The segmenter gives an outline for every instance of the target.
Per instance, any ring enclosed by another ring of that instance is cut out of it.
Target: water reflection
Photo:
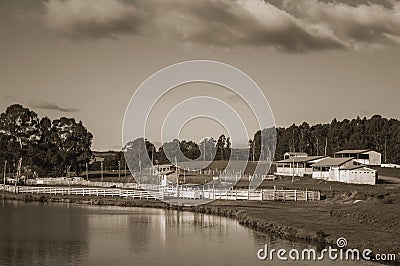
[[[59,204],[24,203],[18,202],[2,202],[0,206],[0,265],[22,265],[26,264],[65,265],[172,265],[195,265],[260,265],[273,264],[268,261],[259,261],[256,256],[257,250],[267,244],[274,248],[316,248],[311,244],[286,241],[257,232],[241,226],[235,220],[210,215],[157,209],[113,207],[107,206],[87,206]],[[353,263],[324,261],[322,265],[356,265]],[[322,262],[300,262],[299,265],[320,265]],[[296,264],[291,262],[274,261],[273,265]],[[364,262],[357,265],[366,265]]]

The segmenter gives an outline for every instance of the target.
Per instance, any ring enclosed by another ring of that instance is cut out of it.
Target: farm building
[[[307,157],[308,155],[307,153],[299,152],[286,152],[284,155],[284,159],[288,159],[294,157]]]
[[[312,164],[313,164],[325,158],[325,156],[304,156],[300,157],[291,157],[291,158],[279,161],[276,162],[277,168],[275,175],[290,176],[294,175],[295,176],[299,176],[301,177],[305,175],[312,175]]]
[[[353,157],[331,158],[330,157],[324,159],[317,162],[312,165],[313,170],[312,173],[312,177],[315,179],[321,179],[329,181],[334,181],[347,183],[375,185],[377,180],[377,171],[369,168],[365,166],[361,165]]]
[[[372,150],[366,149],[362,150],[344,150],[336,152],[334,155],[335,158],[348,158],[353,157],[355,162],[360,163],[358,164],[369,165],[380,166],[381,164],[381,153]]]
[[[153,166],[153,170],[156,171],[154,172],[162,175],[166,174],[169,174],[176,171],[176,166],[172,164],[164,164],[160,165],[157,165]]]
[[[153,175],[159,175],[160,179],[159,178],[159,183],[161,186],[165,186],[169,183],[176,183],[178,179],[178,175],[177,168],[175,165],[171,164],[164,164],[162,165],[157,165],[153,166]]]

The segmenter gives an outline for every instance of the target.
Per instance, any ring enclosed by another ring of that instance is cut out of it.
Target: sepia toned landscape
[[[357,0],[205,0],[195,1],[173,0],[68,0],[18,1],[5,0],[0,3],[1,58],[0,65],[0,265],[266,265],[400,265],[400,121],[398,100],[400,96],[400,2],[396,0],[371,1]]]

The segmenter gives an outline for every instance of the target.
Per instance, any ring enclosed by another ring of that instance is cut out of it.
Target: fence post
[[[295,201],[297,201],[297,190],[295,190],[294,193],[295,197]]]
[[[305,200],[308,201],[308,192],[306,188],[305,193]]]

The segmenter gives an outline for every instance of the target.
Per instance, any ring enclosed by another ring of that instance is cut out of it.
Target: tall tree
[[[63,117],[53,121],[52,126],[52,138],[58,149],[61,160],[60,168],[59,168],[61,172],[67,171],[68,168],[70,168],[78,175],[82,171],[84,164],[89,162],[91,155],[91,149],[90,149],[93,137],[93,136],[83,125],[81,121],[77,122],[72,118],[67,118]]]
[[[19,104],[15,104],[8,107],[5,112],[0,115],[0,132],[3,136],[2,139],[6,139],[8,141],[8,145],[6,145],[6,152],[12,161],[18,160],[18,171],[23,166],[28,167],[32,161],[32,158],[28,156],[32,151],[32,144],[39,139],[39,129],[38,131],[39,120],[37,114]]]

